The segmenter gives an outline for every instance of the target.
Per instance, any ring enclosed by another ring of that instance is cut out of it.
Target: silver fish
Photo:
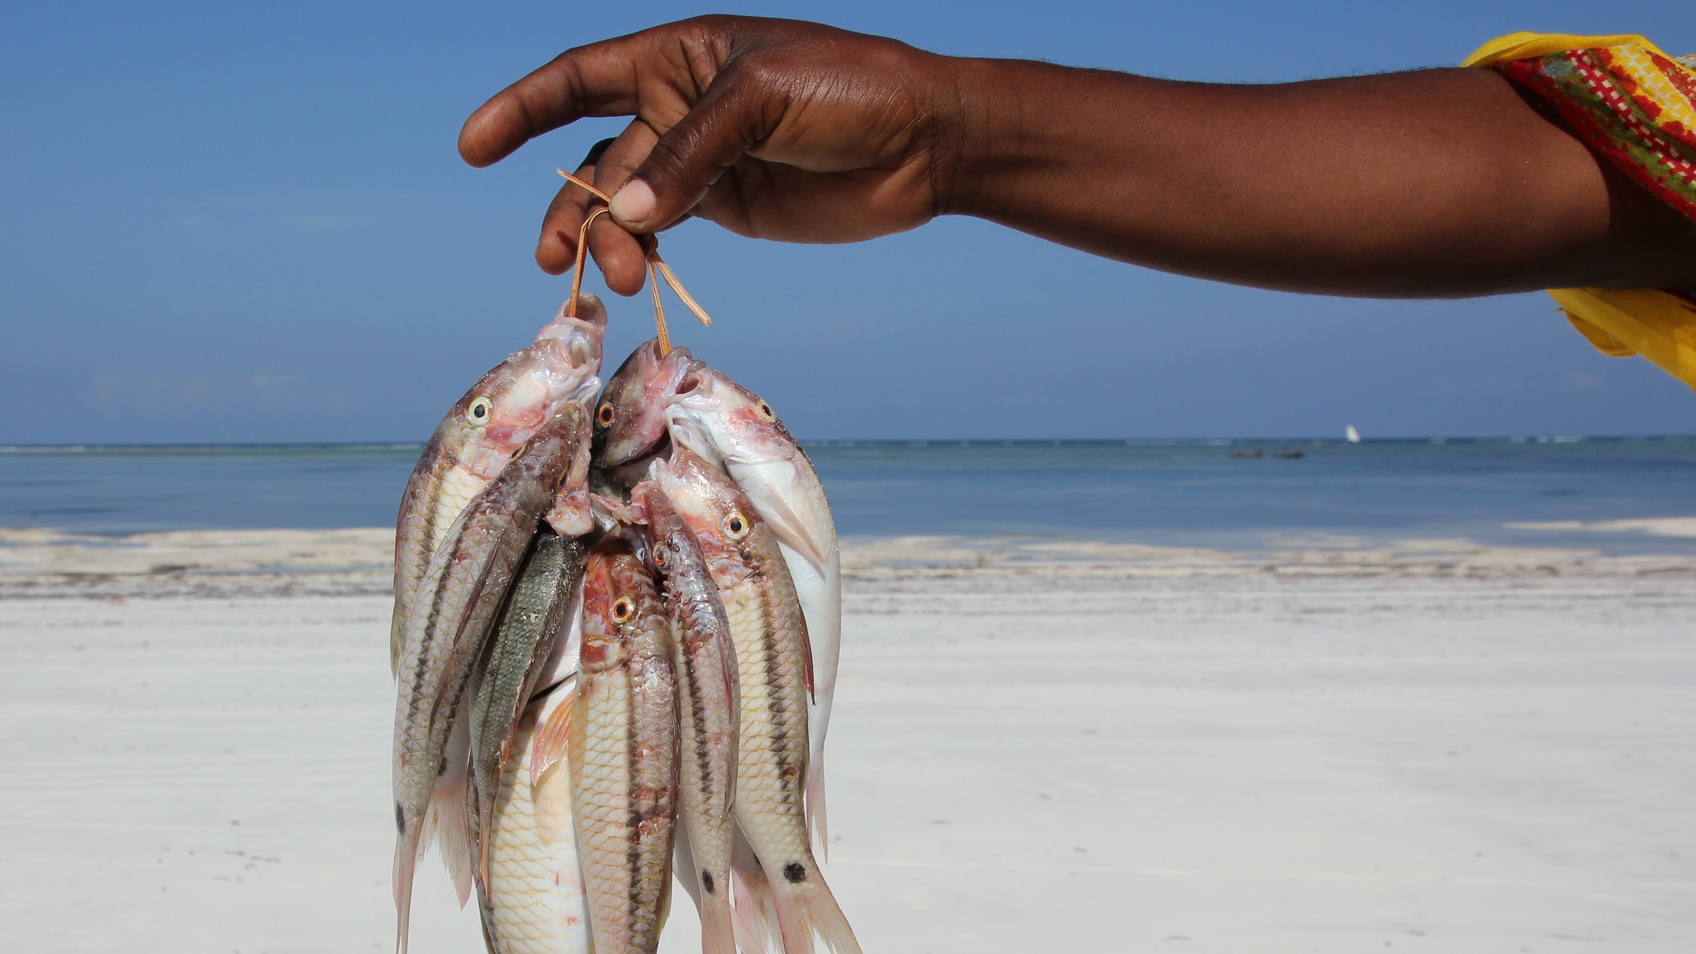
[[[663,357],[659,353],[657,339],[650,339],[637,347],[608,379],[595,412],[596,456],[603,467],[614,467],[631,462],[656,450],[666,436],[665,410],[666,400],[693,363],[687,348],[676,347]]]
[[[539,727],[558,711],[570,711],[575,687],[567,682],[526,708],[516,727],[512,753],[501,778],[492,812],[483,812],[477,805],[467,814],[473,819],[486,814],[490,821],[480,831],[487,846],[487,875],[478,885],[479,911],[489,954],[589,954],[589,924],[571,807],[571,786],[568,766],[556,764],[531,782]]]
[[[764,400],[722,374],[696,361],[667,398],[666,418],[673,441],[716,465],[743,490],[762,519],[775,531],[804,613],[814,677],[809,698],[809,763],[807,802],[809,827],[821,857],[828,849],[828,829],[825,802],[824,750],[839,665],[841,630],[841,561],[834,522],[821,480],[806,453]]]
[[[594,296],[583,295],[577,317],[566,316],[564,307],[533,341],[488,372],[444,415],[421,455],[403,493],[397,524],[395,564],[395,606],[391,629],[391,671],[397,668],[406,627],[424,573],[447,531],[469,501],[499,473],[514,452],[568,403],[591,401],[598,387],[607,313]]]
[[[624,535],[607,536],[589,553],[584,572],[581,669],[569,730],[573,807],[595,954],[654,954],[668,906],[677,796],[677,702],[670,627],[648,571]]]
[[[802,805],[809,758],[807,692],[811,678],[805,622],[775,535],[736,484],[684,447],[677,447],[669,463],[655,465],[652,478],[694,534],[727,614],[735,650],[741,703],[738,733],[735,816],[769,882],[786,954],[809,954],[816,931],[833,951],[859,953],[858,943],[813,856]]]
[[[493,481],[469,503],[446,535],[426,572],[404,642],[395,720],[393,780],[398,834],[394,871],[399,950],[405,951],[413,872],[425,828],[425,808],[435,803],[451,814],[464,808],[465,753],[449,758],[450,740],[470,737],[463,717],[469,701],[465,691],[470,673],[543,514],[555,504],[564,483],[571,477],[585,479],[589,432],[586,411],[571,403],[527,442]],[[451,826],[463,831],[464,821]]]
[[[735,653],[725,611],[694,536],[663,494],[646,481],[635,488],[632,497],[645,512],[649,528],[651,562],[661,575],[665,608],[675,631],[674,658],[678,686],[680,733],[680,816],[689,851],[678,853],[689,858],[691,868],[680,876],[694,883],[692,894],[700,913],[704,954],[736,954],[730,880],[738,721],[740,709]]]
[[[555,642],[569,627],[568,613],[572,608],[572,591],[580,573],[587,546],[579,539],[559,536],[545,525],[538,531],[494,628],[494,634],[471,677],[472,697],[469,716],[471,780],[481,799],[478,830],[488,829],[520,717],[533,694]],[[488,877],[488,844],[477,845],[479,878]]]

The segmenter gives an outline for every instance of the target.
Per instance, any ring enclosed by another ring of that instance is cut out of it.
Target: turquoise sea
[[[1030,534],[1253,550],[1331,534],[1373,542],[1415,537],[1463,537],[1486,543],[1590,547],[1613,553],[1696,553],[1696,539],[1640,533],[1514,529],[1506,524],[1696,516],[1696,437],[1618,439],[1370,440],[1357,444],[1321,441],[815,442],[808,445],[829,492],[842,535],[951,534]],[[0,447],[0,527],[48,527],[102,535],[195,528],[325,528],[388,525],[419,449],[417,445],[260,445],[254,446]]]

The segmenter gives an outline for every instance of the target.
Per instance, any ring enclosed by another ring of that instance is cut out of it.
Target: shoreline
[[[1214,551],[1090,545],[1047,539],[897,538],[848,542],[841,669],[828,749],[832,849],[824,871],[866,950],[1003,951],[1180,948],[1185,951],[1567,950],[1575,939],[1633,952],[1691,950],[1696,832],[1685,797],[1696,770],[1695,562],[1588,557],[1571,551],[1504,551],[1439,540],[1379,549],[1309,547],[1260,562]],[[118,540],[0,536],[0,717],[10,770],[0,789],[0,837],[11,851],[0,900],[15,947],[155,954],[188,950],[390,950],[393,943],[388,530],[166,535]],[[480,950],[476,915],[459,909],[439,861],[425,858],[414,894],[412,951],[427,954]],[[691,905],[677,898],[659,954],[700,952]]]
[[[902,536],[843,539],[841,548],[846,583],[966,578],[1074,581],[1225,579],[1362,579],[1395,578],[1507,580],[1536,577],[1696,579],[1696,554],[1608,555],[1596,549],[1489,545],[1461,538],[1412,538],[1388,544],[1317,534],[1263,550],[1229,550],[1095,541],[1058,535]],[[31,528],[0,530],[0,599],[390,595],[394,531],[386,527],[319,530],[190,530],[110,536]],[[1696,537],[1696,517],[1590,523],[1566,522],[1545,526],[1567,533],[1632,531],[1665,537]]]

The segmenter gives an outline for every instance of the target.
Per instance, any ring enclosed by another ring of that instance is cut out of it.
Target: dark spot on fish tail
[[[805,867],[800,863],[796,862],[792,862],[784,866],[783,872],[785,879],[791,883],[800,883],[806,880],[806,872]]]
[[[404,832],[404,811],[401,805],[397,802],[395,805],[395,815],[397,827],[397,832]]]
[[[709,894],[715,894],[715,881],[710,871],[703,870],[701,874],[703,890]]]

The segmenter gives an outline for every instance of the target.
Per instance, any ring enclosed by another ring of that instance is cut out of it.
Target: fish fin
[[[396,948],[397,954],[406,954],[408,946],[410,908],[419,842],[419,830],[415,825],[412,831],[403,830],[397,838],[392,878],[397,915],[397,933]]]
[[[810,638],[801,639],[804,682],[809,704],[816,704],[817,700],[814,663]]]
[[[817,856],[820,861],[828,862],[828,829],[826,813],[823,762],[821,757],[812,760],[808,766],[805,805],[808,829],[814,843]]]
[[[548,770],[570,753],[570,731],[577,687],[573,686],[538,726],[532,741],[530,769],[532,787],[537,786]]]
[[[749,912],[744,904],[734,901],[731,908],[732,927],[735,942],[742,954],[766,954],[768,949],[765,940],[765,933],[749,920]]]
[[[477,876],[474,880],[474,895],[478,898],[480,912],[484,903],[484,889],[488,880],[487,845],[484,835],[490,829],[490,823],[483,820],[484,810],[475,777],[471,776],[465,787],[465,813],[467,821],[467,839],[471,856],[478,860]]]
[[[815,670],[812,647],[812,634],[804,606],[801,617],[802,638],[801,643],[804,682],[810,707],[817,704],[817,696]],[[795,566],[791,553],[795,552],[786,542],[780,541],[779,546],[785,567]],[[791,569],[790,576],[793,583],[794,571]]]
[[[476,798],[477,784],[474,776],[468,785],[468,820],[471,830],[471,846],[477,861],[477,885],[487,884],[489,877],[489,839],[482,834],[492,830],[497,798],[514,746],[517,735],[517,726],[503,740],[498,764],[499,770],[490,781],[496,794],[485,800]],[[529,717],[521,709],[519,716],[519,724]]]
[[[773,896],[786,954],[812,954],[815,932],[832,954],[861,954],[861,950],[851,928],[813,859],[809,857],[810,869],[802,882],[773,884]]]
[[[493,828],[494,799],[490,798],[488,806],[478,805],[474,809],[467,808],[468,820],[474,827],[471,833],[470,842],[471,850],[476,860],[476,884],[480,886],[489,883],[489,840],[485,834]],[[474,782],[467,786],[468,790],[475,791],[476,787]],[[499,785],[498,778],[495,785]]]
[[[398,606],[391,622],[390,665],[391,677],[398,679],[400,659],[404,643],[405,631],[405,620],[401,617]]]
[[[699,909],[702,904],[702,890],[689,837],[686,832],[674,839],[673,852],[673,875]],[[680,812],[679,825],[683,826],[685,822]]]
[[[770,883],[742,832],[738,829],[734,834],[732,854],[732,875],[735,886],[732,897],[734,922],[739,942],[745,951],[761,954],[774,949],[782,952],[782,940],[777,930],[777,922]]]
[[[729,702],[730,723],[727,733],[727,743],[729,755],[725,799],[726,810],[730,811],[736,802],[737,782],[736,764],[740,756],[740,742],[737,716],[741,711],[739,676],[732,646],[726,646],[727,651],[720,653],[726,691]]]
[[[772,949],[782,950],[782,942],[775,929],[776,920],[772,910],[770,890],[762,872],[748,872],[741,869],[732,869],[737,888],[732,903],[733,929],[742,951],[763,954]]]
[[[827,563],[820,543],[808,533],[806,524],[778,494],[764,494],[756,505],[759,514],[773,530],[781,541],[802,557],[821,575],[827,573]]]
[[[734,915],[729,898],[729,885],[722,885],[714,896],[703,896],[701,900],[700,916],[703,954],[737,954],[737,935],[734,922]]]
[[[425,843],[433,840],[441,854],[456,889],[461,909],[467,904],[471,893],[474,870],[474,860],[469,838],[469,823],[466,812],[468,773],[462,770],[442,777],[433,789],[423,825]]]

